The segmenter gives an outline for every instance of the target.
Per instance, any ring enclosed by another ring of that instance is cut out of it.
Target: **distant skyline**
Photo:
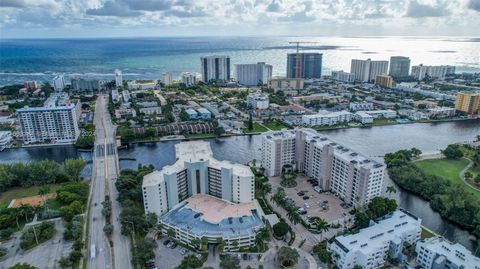
[[[221,1],[205,0],[58,0],[0,0],[0,38],[94,37],[175,36],[203,36],[286,35],[380,36],[384,35],[405,36],[480,36],[480,0],[317,0],[225,0]]]

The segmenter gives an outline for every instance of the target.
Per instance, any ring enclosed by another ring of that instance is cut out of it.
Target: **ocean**
[[[20,83],[26,80],[49,81],[57,74],[68,76],[82,75],[103,80],[114,80],[113,71],[118,68],[122,70],[124,79],[160,79],[161,72],[171,72],[176,76],[185,71],[192,72],[200,72],[200,56],[218,54],[231,56],[231,64],[265,62],[273,65],[273,75],[286,75],[286,53],[295,52],[296,47],[290,41],[306,41],[315,43],[301,45],[301,50],[323,52],[323,74],[328,75],[333,70],[342,70],[349,71],[351,58],[379,60],[389,60],[390,56],[397,55],[410,57],[412,65],[420,64],[431,65],[457,65],[457,72],[480,72],[480,38],[462,37],[289,37],[160,37],[154,38],[63,39],[0,39],[0,85]]]

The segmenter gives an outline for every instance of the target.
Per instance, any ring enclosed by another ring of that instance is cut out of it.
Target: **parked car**
[[[185,249],[181,249],[180,253],[182,254],[180,255],[184,255],[187,254],[188,251]]]
[[[174,244],[175,243],[171,242],[166,245],[168,248],[171,248]]]
[[[173,243],[171,247],[169,248],[174,249],[177,247],[177,244]]]
[[[297,195],[302,196],[306,194],[303,192],[298,192]]]
[[[164,241],[163,244],[165,246],[167,246],[171,241],[168,239]]]
[[[303,196],[302,198],[303,200],[307,200],[311,198],[308,196]]]

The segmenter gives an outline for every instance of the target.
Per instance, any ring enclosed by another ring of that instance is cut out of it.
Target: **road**
[[[107,96],[100,95],[97,100],[94,119],[96,128],[95,133],[95,138],[92,181],[91,186],[90,216],[89,220],[90,224],[89,242],[87,255],[89,259],[88,264],[88,268],[104,268],[131,269],[130,246],[128,238],[120,234],[120,226],[119,217],[121,210],[119,203],[117,201],[118,194],[114,185],[115,181],[118,177],[119,171],[118,154],[115,141],[116,127],[112,123],[107,108]],[[114,229],[112,236],[113,248],[111,248],[107,238],[103,232],[103,228],[106,222],[101,212],[102,208],[102,203],[105,199],[105,195],[109,195],[112,202],[112,222]],[[91,252],[95,252],[94,258]]]

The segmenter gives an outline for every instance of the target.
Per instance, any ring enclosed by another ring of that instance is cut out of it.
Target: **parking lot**
[[[307,212],[302,215],[312,217],[316,216],[320,217],[331,224],[343,224],[344,220],[348,220],[351,216],[347,213],[353,208],[344,205],[343,201],[332,194],[326,193],[328,192],[319,193],[315,191],[313,185],[307,181],[309,179],[301,174],[296,177],[297,186],[293,188],[284,188],[286,195],[294,201],[296,206],[304,208]],[[280,185],[281,177],[272,177],[269,181],[272,185],[272,190],[275,192]]]
[[[167,237],[163,237],[157,240],[158,246],[155,251],[156,255],[156,266],[160,269],[169,269],[174,268],[180,264],[184,257],[184,256],[188,255],[193,254],[197,255],[198,254],[188,250],[182,254],[182,251],[184,248],[178,245],[172,249],[170,245],[164,245],[164,241],[169,240]]]

